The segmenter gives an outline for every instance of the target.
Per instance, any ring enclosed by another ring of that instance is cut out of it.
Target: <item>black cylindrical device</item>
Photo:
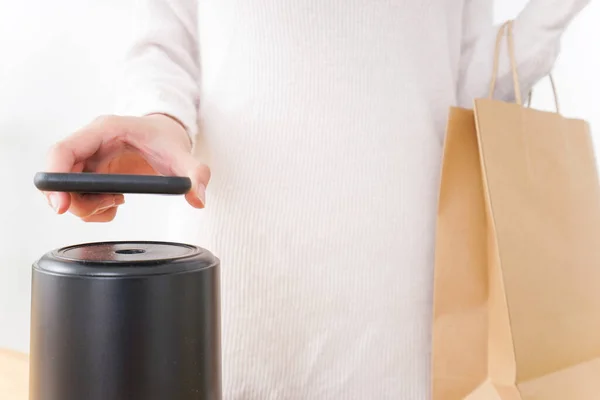
[[[219,260],[207,250],[186,244],[158,242],[104,242],[76,245],[49,252],[33,265],[32,281],[30,365],[30,400],[221,400],[221,366],[219,276]]]

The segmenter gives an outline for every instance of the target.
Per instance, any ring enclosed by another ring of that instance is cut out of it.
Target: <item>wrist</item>
[[[176,132],[180,134],[188,145],[191,147],[192,143],[189,133],[185,125],[177,118],[168,114],[162,113],[152,113],[142,117],[154,121],[161,125],[167,125],[170,127],[167,131],[175,133]]]
[[[162,113],[153,113],[146,115],[143,117],[152,120],[160,121],[164,123],[164,121],[168,121],[175,124],[181,129],[185,130],[187,133],[187,130],[185,126],[180,120],[175,117],[168,114]]]

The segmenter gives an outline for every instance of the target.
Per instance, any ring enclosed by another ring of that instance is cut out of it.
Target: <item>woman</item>
[[[222,260],[224,392],[226,399],[429,399],[429,365],[433,245],[439,170],[447,112],[450,105],[470,106],[474,98],[487,95],[497,26],[492,25],[492,0],[283,1],[267,0],[143,0],[135,16],[140,29],[127,60],[126,83],[122,86],[120,116],[101,117],[52,148],[46,170],[55,172],[82,171],[186,175],[193,179],[193,190],[186,196],[192,207],[204,208],[197,220],[198,243],[214,251]],[[589,0],[532,0],[515,21],[514,31],[521,84],[525,91],[549,72],[557,56],[562,32]],[[112,221],[123,195],[86,197],[48,192],[49,203],[61,214],[69,211],[88,222]],[[505,52],[496,97],[510,101],[514,95]]]

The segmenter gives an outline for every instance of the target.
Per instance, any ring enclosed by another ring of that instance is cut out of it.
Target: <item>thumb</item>
[[[208,166],[200,162],[190,153],[186,151],[183,151],[175,156],[172,162],[171,169],[177,176],[186,176],[190,178],[192,185],[191,190],[185,195],[186,199],[190,205],[196,208],[204,208],[206,201],[206,188],[212,175]]]

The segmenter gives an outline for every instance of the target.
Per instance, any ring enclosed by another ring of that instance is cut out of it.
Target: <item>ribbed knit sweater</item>
[[[182,120],[195,142],[195,152],[213,169],[205,208],[185,221],[196,242],[214,252],[222,261],[223,382],[225,399],[296,399],[427,400],[429,396],[432,281],[436,208],[442,147],[448,110],[453,105],[471,107],[473,98],[487,96],[497,26],[493,25],[493,0],[142,0],[135,15],[136,37],[126,63],[126,77],[120,97],[119,114],[141,115],[161,111]],[[562,32],[589,0],[531,0],[515,21],[514,35],[521,86],[525,91],[549,72],[557,56]],[[512,81],[504,47],[496,98],[513,99]]]

